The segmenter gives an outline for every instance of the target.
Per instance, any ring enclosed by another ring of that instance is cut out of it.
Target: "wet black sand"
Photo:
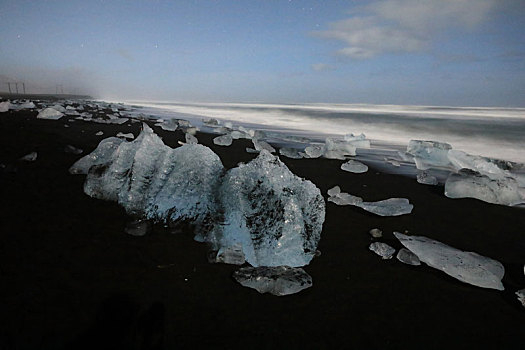
[[[230,276],[236,266],[207,263],[206,246],[193,241],[191,231],[172,233],[160,225],[145,237],[131,237],[122,231],[129,218],[117,204],[93,199],[82,193],[84,176],[69,174],[67,170],[80,156],[64,153],[63,148],[69,143],[90,153],[102,138],[115,135],[117,131],[139,133],[140,124],[104,125],[79,121],[71,122],[65,117],[58,121],[36,119],[36,111],[0,113],[0,162],[9,167],[0,172],[0,349],[111,348],[115,349],[182,348],[269,348],[273,349],[374,348],[521,348],[525,342],[525,310],[515,298],[514,291],[525,287],[523,268],[525,261],[525,211],[470,199],[452,200],[444,197],[442,188],[422,185],[412,179],[377,172],[373,168],[364,174],[350,174],[340,170],[340,161],[323,159],[283,160],[294,173],[315,183],[323,192],[337,184],[345,191],[373,201],[397,196],[408,198],[415,207],[411,215],[382,219],[355,207],[339,207],[327,202],[326,219],[319,248],[323,254],[305,268],[314,279],[314,286],[296,295],[281,297],[260,294],[237,284]],[[427,236],[461,249],[473,251],[501,261],[506,267],[505,292],[483,289],[465,284],[427,266],[411,267],[394,260],[384,261],[367,249],[371,241],[368,231],[376,226],[386,233],[382,241],[400,248],[392,234],[393,230]],[[246,140],[235,140],[232,147],[213,146],[211,135],[199,133],[198,140],[218,153],[227,168],[255,157],[243,150],[252,144]],[[184,135],[179,131],[171,133],[154,127],[168,145],[175,147]],[[23,163],[16,160],[31,151],[39,152],[36,162]],[[99,129],[105,132],[103,136],[94,136]]]

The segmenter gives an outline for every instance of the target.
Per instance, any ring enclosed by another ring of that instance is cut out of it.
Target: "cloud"
[[[315,63],[317,64],[312,64],[312,66],[311,66],[314,71],[327,71],[335,69],[330,65],[323,63]]]
[[[404,53],[419,52],[431,48],[435,39],[451,31],[458,35],[465,31],[477,29],[490,18],[492,12],[498,0],[381,0],[366,6],[361,6],[352,11],[349,18],[329,24],[330,29],[323,31],[318,31],[311,33],[315,36],[327,39],[341,41],[346,45],[336,52],[339,54],[354,59],[366,59],[387,53]]]

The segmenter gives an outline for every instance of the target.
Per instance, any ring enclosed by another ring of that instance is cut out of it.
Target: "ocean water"
[[[193,103],[134,101],[125,102],[135,106],[143,113],[165,119],[170,118],[181,118],[188,119],[197,125],[204,118],[215,118],[222,121],[230,121],[235,125],[241,125],[264,130],[282,131],[293,135],[304,136],[321,140],[328,136],[340,136],[351,133],[357,134],[364,133],[372,143],[372,148],[390,149],[395,150],[404,149],[411,139],[439,141],[449,143],[454,148],[476,155],[525,163],[525,108],[438,107],[428,106],[374,105],[362,104],[283,104],[239,103]]]

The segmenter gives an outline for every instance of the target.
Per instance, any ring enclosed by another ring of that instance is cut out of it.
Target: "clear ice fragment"
[[[396,257],[400,262],[410,265],[417,266],[421,265],[421,263],[419,259],[416,255],[406,248],[403,248],[398,251],[398,253]]]
[[[20,158],[21,161],[33,162],[34,161],[37,159],[37,152],[32,152]]]
[[[131,133],[124,133],[121,132],[117,133],[116,137],[124,138],[132,140],[133,138],[134,140],[134,135]]]
[[[77,155],[81,154],[83,151],[84,150],[75,147],[71,145],[66,145],[64,149],[65,154],[66,153],[69,153]]]
[[[185,139],[187,144],[198,144],[198,140],[195,136],[190,133],[185,133]]]
[[[224,135],[216,137],[213,139],[213,143],[220,146],[229,146],[232,144],[233,140],[231,136],[229,135]]]
[[[368,171],[368,166],[358,161],[352,160],[347,161],[347,162],[342,164],[341,167],[342,170],[354,173],[363,173]]]
[[[44,119],[57,120],[61,118],[64,114],[61,112],[53,108],[45,108],[44,110],[40,111],[38,115],[37,116],[38,119]]]
[[[297,149],[293,148],[289,148],[283,147],[279,149],[279,153],[284,156],[288,158],[295,159],[299,159],[303,158],[302,156]]]
[[[463,282],[484,288],[488,288],[500,290],[504,290],[501,280],[504,276],[505,270],[502,264],[495,260],[485,257],[473,252],[465,252],[442,243],[423,236],[408,236],[394,231],[395,237],[408,249],[416,255],[420,261],[449,275]]]
[[[304,153],[310,158],[318,158],[322,156],[324,152],[324,145],[314,144],[311,145],[305,148]]]
[[[387,260],[387,259],[391,259],[394,253],[395,253],[395,249],[388,245],[388,244],[380,242],[374,242],[370,244],[369,249],[370,250],[380,256],[384,259]]]
[[[418,183],[429,185],[437,185],[438,183],[438,181],[436,177],[431,175],[426,171],[422,171],[417,173],[416,178]]]
[[[414,157],[417,169],[424,170],[431,168],[450,167],[450,162],[448,158],[448,152],[452,149],[451,144],[433,141],[411,140],[407,147],[407,152]]]
[[[260,293],[269,293],[273,295],[280,296],[294,294],[312,286],[312,278],[301,268],[296,268],[285,266],[280,266],[270,267],[263,266],[259,267],[244,267],[234,272],[233,278],[243,286],[255,289]]]

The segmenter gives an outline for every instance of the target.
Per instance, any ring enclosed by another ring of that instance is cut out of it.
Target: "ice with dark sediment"
[[[456,173],[451,173],[448,177],[445,184],[445,195],[450,198],[466,198],[464,197],[475,198],[490,203],[506,205],[514,205],[523,203],[525,199],[520,191],[518,183],[515,179],[511,177],[491,178],[478,172],[468,169],[463,169]]]
[[[163,144],[162,140],[144,123],[143,130],[133,142],[122,142],[115,148],[103,153],[106,161],[90,167],[84,186],[85,193],[94,198],[116,201],[123,206],[128,214],[156,221],[168,221],[189,220],[197,226],[212,223],[211,217],[217,213],[215,194],[224,169],[218,156],[207,147],[196,144],[189,144],[173,149]],[[99,152],[100,146],[106,143],[101,143],[94,153]]]
[[[422,264],[416,254],[412,253],[411,251],[406,248],[403,248],[398,251],[396,258],[401,262],[409,265],[418,266]]]
[[[426,171],[421,171],[417,173],[416,178],[418,183],[429,185],[437,185],[438,183],[438,181],[436,177],[431,175]]]
[[[426,170],[432,168],[447,168],[451,166],[451,164],[448,158],[448,151],[452,149],[451,145],[447,143],[433,141],[411,140],[407,147],[407,153],[413,156],[417,169],[422,170]]]
[[[61,112],[53,108],[46,108],[39,112],[39,114],[37,116],[38,119],[44,119],[57,120],[64,116],[65,115]]]
[[[324,145],[322,144],[311,144],[304,149],[304,153],[306,154],[305,158],[318,158],[322,156],[324,152]]]
[[[81,158],[76,162],[68,169],[71,174],[87,174],[90,168],[97,165],[101,165],[110,162],[112,158],[114,153],[118,148],[123,141],[124,140],[116,137],[110,137],[102,140],[94,151],[87,155]]]
[[[295,159],[299,159],[303,158],[302,154],[300,153],[298,149],[292,148],[283,147],[279,149],[279,153],[284,156],[288,158]]]
[[[369,233],[373,238],[381,238],[382,236],[382,231],[378,228],[374,228],[370,230]]]
[[[500,290],[505,290],[501,280],[504,276],[505,270],[501,263],[493,259],[478,254],[474,252],[465,252],[442,243],[423,236],[408,236],[394,231],[395,236],[401,243],[401,244],[415,254],[422,262],[447,274],[463,282],[484,288],[488,288]]]
[[[213,143],[220,146],[229,146],[232,144],[233,140],[231,136],[229,135],[224,135],[216,137],[213,139]]]
[[[341,169],[348,172],[357,173],[363,173],[368,171],[368,166],[358,161],[353,160],[349,160],[341,165]]]
[[[359,207],[367,211],[380,216],[397,216],[411,213],[413,208],[408,199],[404,198],[391,198],[375,202],[366,202],[360,197],[354,196],[350,194],[342,192],[339,192],[329,197],[328,201],[338,205],[351,205]]]
[[[32,152],[20,158],[19,160],[28,162],[32,162],[36,160],[38,155],[37,152]]]
[[[319,189],[311,182],[294,175],[278,157],[271,155],[267,150],[261,150],[259,156],[250,162],[229,170],[225,175],[219,191],[219,198],[224,215],[224,223],[216,237],[220,237],[219,246],[232,247],[238,244],[242,246],[246,261],[253,266],[273,266],[286,265],[294,267],[307,265],[314,256],[319,241],[325,216],[325,203]]]
[[[395,253],[395,249],[388,245],[388,244],[380,242],[374,242],[370,244],[369,249],[370,250],[376,254],[382,257],[383,260],[391,259],[394,253]]]
[[[269,293],[273,295],[280,296],[294,294],[312,286],[312,278],[301,268],[295,268],[287,266],[281,266],[269,267],[264,266],[260,267],[244,267],[234,272],[233,278],[243,286],[255,289],[260,293]]]

